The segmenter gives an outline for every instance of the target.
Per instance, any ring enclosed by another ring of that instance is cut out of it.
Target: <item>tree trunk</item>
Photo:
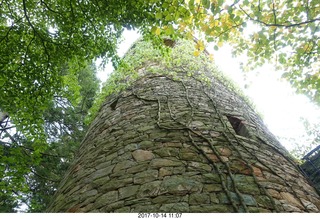
[[[96,118],[92,123],[74,161],[62,182],[47,212],[319,212],[320,206],[319,196],[303,175],[285,149],[267,129],[260,118],[241,96],[232,90],[216,76],[212,76],[212,69],[201,62],[202,58],[189,57],[201,64],[196,69],[184,59],[180,63],[164,66],[156,61],[144,62],[139,71],[139,78],[124,90],[107,97]],[[150,73],[156,64],[163,72]],[[134,48],[131,54],[138,53],[138,49]],[[179,42],[174,49],[179,51]]]

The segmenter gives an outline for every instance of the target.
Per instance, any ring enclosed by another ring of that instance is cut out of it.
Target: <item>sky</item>
[[[267,64],[251,72],[244,73],[241,71],[240,64],[246,57],[238,58],[233,58],[231,52],[231,46],[225,45],[217,51],[213,50],[213,45],[208,45],[207,50],[214,55],[214,61],[218,68],[232,79],[254,103],[258,112],[263,115],[263,120],[269,129],[290,152],[294,146],[293,141],[299,145],[316,147],[318,145],[311,145],[310,138],[305,138],[306,132],[300,118],[305,118],[312,123],[316,123],[320,124],[320,108],[311,103],[307,97],[303,95],[297,95],[288,82],[281,78],[281,71],[275,71],[272,65]],[[118,49],[118,53],[121,57],[140,36],[137,32],[126,30],[123,35],[123,40]],[[97,75],[103,83],[105,81],[113,70],[111,63],[108,63],[104,69],[99,69]],[[98,60],[97,65],[102,61]]]

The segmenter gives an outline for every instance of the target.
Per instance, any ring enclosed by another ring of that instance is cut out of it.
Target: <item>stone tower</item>
[[[182,41],[176,43],[172,51],[164,56],[148,42],[138,42],[126,55],[125,64],[117,70],[109,81],[105,91],[107,95],[96,117],[92,123],[73,163],[67,172],[47,212],[53,212],[271,212],[319,212],[320,202],[319,196],[300,171],[285,149],[267,129],[260,118],[246,101],[219,72],[212,67],[205,54],[198,57],[193,56],[194,47],[188,42]]]

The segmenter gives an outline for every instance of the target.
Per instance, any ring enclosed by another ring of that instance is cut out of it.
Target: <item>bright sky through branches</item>
[[[209,46],[208,51],[214,55],[214,60],[219,69],[235,81],[238,86],[243,89],[244,93],[251,98],[257,109],[263,116],[263,120],[273,134],[277,136],[283,145],[289,150],[293,149],[293,142],[299,145],[316,147],[318,145],[311,145],[310,139],[305,138],[306,131],[300,118],[304,118],[310,121],[310,123],[320,123],[320,109],[310,102],[306,96],[295,94],[289,83],[281,79],[281,72],[275,72],[273,66],[267,64],[251,72],[244,74],[240,69],[240,62],[245,61],[245,57],[239,58],[232,58],[230,46],[225,45],[217,51],[213,51],[213,46]],[[129,47],[141,36],[134,31],[125,31],[123,36],[125,40],[120,44],[118,52],[122,57]],[[106,81],[109,75],[113,70],[111,63],[109,63],[104,70],[98,70],[98,76],[102,82]]]

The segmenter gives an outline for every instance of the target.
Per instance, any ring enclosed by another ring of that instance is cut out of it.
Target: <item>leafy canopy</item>
[[[317,0],[301,1],[295,0],[256,0],[252,1],[244,0],[227,1],[219,0],[186,0],[183,5],[178,1],[163,1],[162,7],[169,8],[163,12],[160,9],[155,15],[158,23],[151,29],[155,35],[172,35],[176,34],[176,30],[191,38],[196,34],[201,36],[204,40],[215,43],[215,49],[217,49],[226,43],[233,45],[233,55],[246,54],[249,58],[248,62],[244,65],[246,70],[262,65],[266,62],[270,62],[274,63],[276,67],[282,69],[284,73],[282,76],[291,82],[298,92],[306,94],[315,102],[320,103],[320,43],[319,39],[320,35],[319,29],[320,21],[320,2]],[[201,40],[196,44],[195,56],[204,50],[203,41]]]

